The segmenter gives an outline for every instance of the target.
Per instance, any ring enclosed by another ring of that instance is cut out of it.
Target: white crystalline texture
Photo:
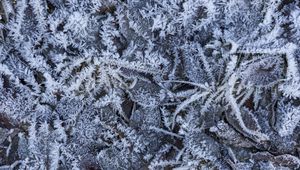
[[[300,93],[300,5],[299,0],[126,0],[0,0],[0,169],[58,170],[63,169],[78,170],[159,169],[299,169]]]

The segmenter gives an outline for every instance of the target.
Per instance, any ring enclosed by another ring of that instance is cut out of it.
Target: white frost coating
[[[30,125],[29,130],[29,134],[28,145],[29,145],[28,147],[32,154],[36,154],[36,153],[37,147],[36,149],[37,143],[37,138],[36,133],[37,135],[36,128],[36,123],[34,122]]]
[[[12,76],[10,75],[14,75],[13,74],[6,65],[0,64],[0,76],[2,74]]]
[[[171,132],[168,131],[163,129],[152,126],[149,128],[149,129],[159,132],[163,133],[167,135],[173,136],[179,138],[183,138],[183,136],[181,136],[175,133]]]
[[[69,19],[66,25],[65,24],[65,28],[70,30],[74,31],[75,34],[83,35],[87,35],[86,28],[88,26],[89,16],[85,14],[82,12],[74,12],[69,18]]]
[[[281,118],[278,123],[277,128],[277,130],[280,136],[284,137],[285,136],[292,135],[295,129],[299,123],[300,121],[300,107],[284,106],[287,109],[283,110],[283,114]]]
[[[12,3],[10,0],[2,0],[2,4],[5,15],[7,18],[7,20],[10,14],[14,14],[14,11]]]
[[[279,86],[279,89],[283,92],[285,96],[293,98],[299,98],[300,96],[300,90],[299,81],[300,83],[299,71],[297,67],[297,63],[295,59],[294,53],[295,51],[298,47],[294,44],[290,44],[287,44],[285,48],[286,50],[287,68],[287,76],[286,74],[287,79],[286,82]]]
[[[252,169],[259,165],[261,169],[269,168],[280,169],[282,165],[291,168],[300,163],[296,157],[281,154],[293,154],[297,147],[297,131],[300,119],[298,101],[287,98],[300,98],[299,52],[297,48],[300,43],[299,8],[294,5],[277,0],[260,1],[238,0],[155,0],[148,1],[134,0],[124,1],[104,0],[1,0],[0,5],[3,20],[0,24],[0,34],[3,34],[0,45],[0,169],[87,169],[183,169]],[[260,152],[265,149],[276,150],[276,154],[266,158],[266,163],[262,163],[250,155],[254,152]],[[16,13],[7,19],[7,10]],[[11,128],[15,132],[9,133],[3,129]],[[19,160],[15,159],[20,159],[18,165],[7,165]],[[242,156],[238,156],[240,150],[246,151]],[[19,132],[19,140],[15,134]]]
[[[60,145],[58,143],[54,143],[51,145],[50,154],[50,159],[51,161],[50,170],[57,170],[59,166],[60,156]]]
[[[299,81],[299,75],[297,66],[294,54],[295,50],[299,47],[297,45],[289,43],[285,47],[286,51],[286,55],[288,64],[287,71],[287,76],[288,78],[292,78],[294,82],[295,81]]]
[[[275,0],[271,0],[270,5],[266,12],[263,22],[263,24],[268,25],[270,25],[271,24],[273,20],[272,21],[272,17],[276,14],[275,11],[279,4],[279,1]]]
[[[185,108],[191,103],[209,94],[209,92],[198,92],[194,94],[189,98],[183,102],[179,105],[177,107],[173,115],[173,118],[172,129],[174,128],[177,114]]]
[[[228,82],[228,88],[225,95],[228,101],[232,108],[233,112],[239,123],[239,125],[244,131],[250,135],[253,135],[258,141],[262,141],[269,140],[269,137],[265,134],[255,131],[248,129],[245,124],[242,118],[241,112],[239,107],[236,101],[236,100],[233,95],[234,88],[235,82],[236,84],[237,77],[235,73],[233,73]]]

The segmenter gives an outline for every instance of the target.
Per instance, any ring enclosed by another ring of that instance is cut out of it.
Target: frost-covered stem
[[[286,57],[288,66],[287,69],[287,79],[285,83],[284,83],[279,87],[280,89],[284,94],[286,96],[294,98],[299,98],[300,96],[300,89],[299,84],[300,80],[299,71],[297,66],[297,62],[294,55],[295,50],[298,48],[295,44],[291,44],[286,45]]]
[[[176,161],[179,161],[182,156],[184,153],[186,149],[186,147],[182,148],[179,152],[176,157]]]
[[[211,79],[214,83],[215,81],[215,79],[213,75],[213,71],[210,66],[204,53],[201,47],[199,46],[198,45],[198,50],[200,57],[200,58],[202,61],[206,71],[208,75]]]
[[[173,115],[172,128],[173,130],[175,126],[175,124],[177,114],[185,108],[191,103],[209,94],[209,92],[204,91],[206,92],[199,91],[201,92],[198,92],[194,94],[186,100],[179,105],[177,107]]]
[[[50,170],[57,170],[59,166],[60,156],[60,144],[56,143],[53,143],[51,147],[50,156],[51,159]]]
[[[164,167],[172,165],[177,165],[181,164],[181,161],[158,161],[160,162],[156,162],[150,165],[149,168],[150,169],[152,170],[153,168],[153,170],[157,168],[158,167]]]
[[[8,22],[10,18],[10,15],[14,15],[15,14],[13,6],[11,0],[2,0],[1,5],[2,3],[2,7],[4,11],[4,14],[6,22]]]
[[[253,94],[254,90],[254,88],[251,88],[245,95],[242,99],[239,104],[239,108],[240,107],[244,104],[247,99],[249,99],[249,97]]]
[[[293,53],[297,47],[298,46],[292,43],[290,43],[286,44],[287,45],[280,47],[282,48],[273,48],[261,49],[257,48],[253,49],[249,48],[245,49],[237,50],[237,53],[246,54],[260,53],[261,54],[273,54],[275,55],[282,54],[286,55],[293,54]]]
[[[216,91],[215,92],[211,92],[211,94],[205,102],[204,105],[201,110],[201,113],[206,111],[209,106],[210,105],[212,101],[216,101],[223,96],[224,88],[225,90],[225,85],[221,85],[223,86],[218,87]]]
[[[183,136],[181,136],[175,133],[171,132],[168,131],[163,129],[152,126],[148,129],[152,130],[166,134],[172,136],[179,138],[183,138]]]
[[[287,68],[287,76],[289,80],[289,78],[293,79],[294,83],[296,81],[299,81],[300,78],[299,77],[298,69],[296,59],[295,61],[294,51],[298,48],[297,46],[293,44],[290,44],[287,46],[287,50],[286,54],[288,67]]]

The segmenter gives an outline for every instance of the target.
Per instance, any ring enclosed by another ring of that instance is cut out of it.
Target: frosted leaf
[[[252,85],[261,86],[269,86],[279,81],[284,78],[284,70],[285,64],[283,58],[279,56],[258,56],[258,57],[249,61],[242,62],[240,67],[241,71],[240,75],[243,83]]]

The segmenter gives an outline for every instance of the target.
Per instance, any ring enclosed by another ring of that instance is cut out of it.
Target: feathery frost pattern
[[[300,169],[300,163],[300,42],[300,3],[296,0],[90,0],[1,0],[0,5],[0,170],[26,169],[35,170],[89,170],[93,169],[112,170],[172,169],[177,170],[216,169],[241,169],[245,170],[258,169]]]

